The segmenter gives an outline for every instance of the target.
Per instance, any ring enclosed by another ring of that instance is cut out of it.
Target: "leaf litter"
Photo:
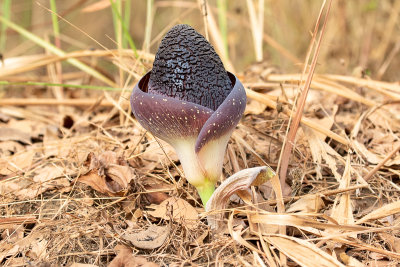
[[[129,115],[128,94],[64,90],[74,100],[81,98],[114,100],[112,107],[96,102],[90,107],[82,106],[66,107],[61,113],[55,106],[0,107],[0,233],[0,263],[5,266],[38,265],[42,263],[58,266],[178,266],[187,264],[202,266],[210,265],[289,266],[396,266],[400,260],[399,155],[398,151],[375,172],[374,167],[385,159],[398,145],[400,128],[399,105],[390,101],[400,98],[400,84],[374,80],[367,76],[315,74],[312,82],[288,167],[287,181],[291,194],[282,193],[276,176],[264,185],[246,185],[247,190],[224,196],[225,202],[205,213],[195,190],[183,179],[179,162],[172,148],[143,130]],[[265,162],[276,170],[284,141],[294,100],[302,82],[301,74],[279,74],[267,72],[268,66],[254,64],[240,77],[248,89],[250,101],[244,117],[231,139],[225,160],[223,180],[244,169],[263,166]],[[3,72],[3,77],[21,75],[45,65],[35,65],[36,61],[49,58],[44,54],[28,60],[19,57],[18,65],[7,64],[12,73]],[[206,220],[214,213],[225,228],[214,232]],[[31,90],[39,94],[44,88],[35,85]],[[124,60],[137,61],[126,51]],[[77,80],[65,78],[66,84]],[[88,6],[93,10],[104,7]],[[52,56],[57,62],[64,59]],[[373,177],[364,179],[372,171]],[[31,97],[22,92],[20,97]],[[107,7],[107,1],[101,1]]]

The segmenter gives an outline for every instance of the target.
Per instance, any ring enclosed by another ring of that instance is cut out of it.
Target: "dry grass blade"
[[[286,236],[265,236],[264,240],[274,246],[280,251],[301,266],[307,267],[310,266],[345,266],[332,256],[322,250],[313,244],[304,240],[292,237]]]
[[[290,126],[289,130],[282,154],[281,155],[281,162],[279,172],[280,180],[282,185],[285,185],[287,170],[289,164],[290,154],[292,149],[299,124],[300,123],[306,99],[311,83],[315,69],[320,49],[321,42],[324,35],[326,25],[332,1],[329,2],[326,12],[325,18],[318,41],[316,45],[315,53],[314,54],[308,76],[303,89],[298,100],[297,104],[296,113]],[[316,26],[315,32],[312,34],[316,37],[318,28]],[[316,24],[319,25],[319,19]],[[323,6],[326,5],[324,1]]]
[[[364,223],[370,220],[374,220],[386,217],[400,212],[400,201],[396,201],[385,205],[384,206],[373,211],[369,213],[357,221],[356,220],[356,224],[359,224]]]
[[[18,32],[22,35],[45,48],[46,48],[53,53],[59,56],[65,56],[66,54],[65,52],[49,43],[19,26],[12,22],[0,16],[0,21],[6,24],[11,28],[12,28]],[[107,84],[113,87],[117,87],[115,83],[97,71],[83,63],[75,59],[71,58],[72,59],[67,59],[67,62],[98,79]]]
[[[247,212],[249,216],[254,223],[266,223],[272,225],[288,226],[299,227],[310,227],[323,230],[331,229],[333,230],[350,231],[348,232],[363,230],[367,229],[367,227],[353,225],[349,225],[328,223],[323,223],[318,221],[315,217],[321,217],[321,214],[311,213],[305,213],[283,214],[279,214],[269,213],[260,211],[257,213],[253,213]],[[333,219],[329,218],[332,222],[336,222]]]
[[[335,140],[344,145],[348,145],[351,143],[345,138],[344,138],[337,134],[308,119],[309,118],[302,117],[300,121],[305,125]],[[258,93],[252,90],[248,89],[246,89],[246,93],[249,98],[254,99],[260,102],[265,104],[269,107],[274,108],[272,109],[277,109],[277,102],[272,100],[264,94]],[[293,116],[293,115],[292,111],[288,110],[287,108],[283,108],[283,113],[284,113],[290,117]]]

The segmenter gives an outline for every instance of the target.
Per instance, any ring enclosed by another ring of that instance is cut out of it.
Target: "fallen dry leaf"
[[[48,241],[44,239],[36,239],[35,241],[31,243],[31,250],[27,252],[27,256],[28,256],[33,259],[42,262],[48,258],[47,247]]]
[[[14,174],[18,172],[21,172],[32,165],[32,163],[35,153],[33,150],[29,150],[22,152],[9,157],[3,158],[0,159],[0,175],[9,175]]]
[[[92,153],[89,154],[85,165],[89,165],[89,172],[82,176],[78,177],[77,181],[86,184],[90,186],[97,191],[111,196],[123,194],[128,188],[130,182],[135,176],[132,169],[128,166],[126,162],[120,158],[116,157],[116,153],[108,151],[101,154],[97,157]]]
[[[98,265],[89,264],[77,263],[73,263],[68,267],[98,267]]]
[[[164,200],[161,204],[157,205],[150,205],[149,209],[152,208],[155,210],[148,210],[147,213],[154,217],[161,218],[167,220],[172,219],[177,222],[182,222],[187,227],[192,229],[196,227],[198,223],[199,218],[198,217],[198,212],[186,201],[180,198],[172,197],[167,198],[169,199]]]
[[[266,108],[267,106],[264,104],[258,101],[252,100],[250,100],[248,104],[247,103],[245,111],[244,113],[245,115],[250,114],[258,115],[262,113]]]
[[[108,266],[109,267],[156,267],[160,266],[152,262],[148,262],[144,257],[136,256],[132,255],[132,250],[128,247],[124,245],[118,245],[114,248],[117,252],[117,255]]]
[[[316,195],[305,195],[298,200],[292,204],[290,206],[287,210],[287,212],[319,212],[321,208],[325,206],[323,201],[320,196]]]
[[[0,247],[0,262],[3,262],[4,258],[15,255],[16,254],[19,252],[20,247],[19,245],[9,244],[2,244],[2,247]]]
[[[62,176],[64,171],[62,167],[53,165],[48,165],[50,166],[45,166],[45,167],[38,170],[39,173],[33,177],[34,182],[41,183],[43,183],[58,177]]]
[[[129,241],[136,247],[144,249],[154,249],[159,247],[163,245],[170,233],[168,226],[159,226],[151,224],[148,229],[139,232],[133,233],[126,233],[122,236],[125,240]]]
[[[398,253],[400,253],[400,238],[397,237],[393,235],[386,233],[379,233],[379,236],[386,242],[390,245],[392,251],[394,251]]]
[[[0,127],[0,142],[5,141],[18,141],[27,144],[31,144],[31,137],[29,133],[17,129],[5,127]]]
[[[21,144],[15,141],[3,141],[1,142],[0,143],[0,155],[1,157],[5,157],[13,155],[18,153],[24,150],[24,146]]]
[[[14,243],[22,238],[23,238],[25,229],[23,225],[10,225],[10,227],[5,228],[1,234],[1,240],[3,240],[9,243]],[[4,225],[0,225],[0,229],[5,227],[4,226]]]

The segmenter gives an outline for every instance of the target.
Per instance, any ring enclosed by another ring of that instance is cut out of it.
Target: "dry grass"
[[[6,266],[78,266],[83,263],[99,266],[155,263],[161,266],[286,266],[396,266],[400,263],[399,203],[400,191],[400,123],[399,44],[399,4],[395,2],[334,1],[330,16],[324,17],[328,6],[323,6],[321,20],[317,20],[320,4],[295,4],[291,1],[227,1],[227,37],[219,27],[215,1],[132,1],[132,14],[149,6],[155,10],[131,18],[134,44],[146,43],[142,49],[130,49],[120,20],[112,32],[111,6],[109,1],[76,1],[75,5],[57,1],[61,27],[59,35],[52,31],[51,11],[41,8],[50,5],[45,1],[33,5],[32,23],[21,18],[29,13],[28,0],[11,3],[11,20],[42,39],[33,42],[20,38],[24,33],[10,25],[4,13],[1,21],[7,25],[5,49],[0,67],[0,198],[0,264]],[[251,194],[233,198],[224,212],[223,227],[214,232],[209,229],[205,213],[194,188],[185,181],[176,156],[171,147],[144,131],[130,114],[129,93],[138,78],[151,67],[155,49],[166,30],[179,21],[189,23],[202,32],[205,22],[216,47],[229,69],[235,68],[246,88],[249,100],[245,114],[229,143],[224,165],[224,179],[242,169],[269,164],[274,170],[286,162],[288,168],[279,175],[289,185],[281,187],[278,176],[269,183],[251,189]],[[316,42],[307,34],[316,22],[323,24],[324,18],[328,20],[326,28],[316,27],[313,36]],[[114,10],[123,12],[124,1],[115,1]],[[258,3],[265,3],[264,18],[260,18]],[[248,64],[261,54],[265,61]],[[95,25],[85,22],[104,15]],[[318,54],[306,47],[320,46]],[[247,7],[257,19],[249,20]],[[314,56],[311,68],[298,59],[308,62]],[[299,127],[288,127],[297,121]],[[325,37],[318,41],[321,31]],[[93,51],[90,46],[100,47]]]

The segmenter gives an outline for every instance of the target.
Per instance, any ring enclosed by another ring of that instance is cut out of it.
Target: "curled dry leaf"
[[[97,191],[109,195],[118,195],[122,193],[127,190],[130,182],[134,177],[133,169],[129,167],[125,161],[117,157],[115,152],[103,152],[100,156],[96,157],[94,153],[90,153],[86,161],[86,165],[89,165],[89,172],[84,175],[80,176],[77,181],[83,183],[87,184]]]
[[[118,245],[114,248],[117,252],[117,255],[108,266],[109,267],[156,267],[160,266],[154,263],[150,262],[148,262],[144,257],[136,256],[132,255],[132,250],[128,247],[124,245]]]
[[[245,169],[236,173],[223,182],[215,191],[209,200],[206,205],[206,212],[220,211],[224,209],[227,205],[228,201],[231,196],[239,191],[248,190],[252,186],[257,186],[262,184],[266,182],[276,175],[274,171],[269,167],[264,166],[260,167],[257,167]],[[207,216],[208,223],[212,229],[218,229],[218,222],[222,220],[223,216],[224,215],[220,212],[216,213],[212,213]]]
[[[151,225],[148,229],[135,233],[126,233],[121,237],[124,239],[131,242],[135,247],[145,249],[155,249],[163,245],[169,234],[169,226],[161,226]]]
[[[187,227],[191,229],[195,228],[198,223],[198,213],[193,206],[192,206],[186,201],[182,199],[174,197],[170,197],[162,202],[158,205],[150,205],[150,208],[153,208],[155,210],[149,210],[148,213],[152,216],[163,219],[168,220],[172,218],[174,221],[181,222]]]

